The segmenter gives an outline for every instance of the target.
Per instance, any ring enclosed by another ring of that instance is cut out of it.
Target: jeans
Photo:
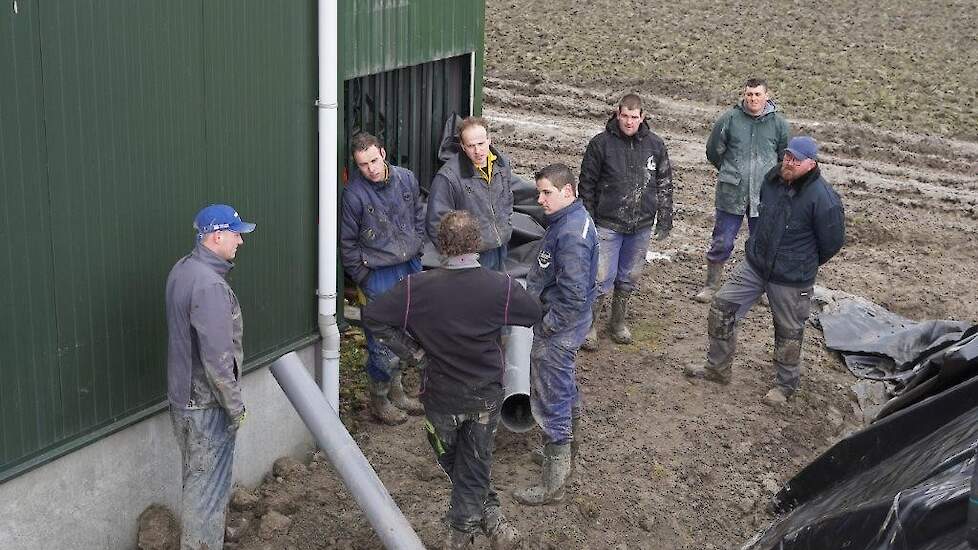
[[[508,253],[508,246],[504,244],[496,248],[484,251],[479,253],[479,263],[484,268],[500,272],[506,272],[505,263]]]
[[[171,407],[170,413],[174,431],[182,456],[182,495],[181,516],[182,530],[181,549],[186,550],[218,550],[223,548],[226,510],[230,495],[233,455],[236,437],[231,421],[222,407],[185,410]]]
[[[638,279],[641,274],[653,227],[642,228],[634,233],[627,234],[596,226],[599,243],[599,255],[597,277],[598,295],[604,296],[614,288],[623,292],[631,292],[637,287]]]
[[[537,424],[541,427],[548,442],[560,445],[569,443],[572,439],[572,418],[581,415],[582,404],[579,389],[576,382],[576,354],[590,326],[590,319],[586,319],[579,327],[549,335],[543,335],[539,323],[534,326],[534,335],[531,349],[530,390],[531,412]]]
[[[421,271],[421,263],[419,258],[413,258],[412,260],[399,264],[373,269],[367,278],[360,287],[369,303],[392,288],[399,282],[409,275]],[[367,347],[368,357],[365,369],[370,378],[376,381],[383,382],[390,380],[392,367],[397,364],[397,359],[393,352],[377,340],[371,331],[364,329]]]
[[[788,396],[798,388],[800,377],[801,348],[804,328],[810,311],[812,287],[794,287],[774,284],[763,280],[759,272],[747,261],[742,261],[733,271],[730,277],[714,296],[708,316],[709,347],[707,357],[708,368],[723,372],[731,368],[736,345],[736,325],[764,293],[768,295],[775,331],[774,363],[776,368],[776,383]]]
[[[494,439],[499,419],[499,410],[497,406],[493,410],[474,413],[450,414],[426,411],[426,417],[433,427],[444,448],[444,453],[438,457],[438,462],[448,475],[452,483],[451,502],[445,521],[454,529],[467,533],[474,533],[480,528],[486,509],[500,506],[499,499],[491,484],[491,470]]]
[[[715,221],[710,248],[707,254],[707,261],[714,263],[722,263],[727,261],[732,253],[737,235],[742,225],[744,215],[733,214],[717,209],[715,213]],[[758,217],[748,217],[748,233],[752,235]]]

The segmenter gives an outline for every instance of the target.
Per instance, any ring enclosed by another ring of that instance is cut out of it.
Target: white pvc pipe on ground
[[[270,370],[281,387],[354,498],[382,542],[386,549],[423,550],[424,546],[415,531],[399,509],[360,449],[342,423],[336,412],[332,409],[297,355],[293,352],[281,357],[271,365]]]

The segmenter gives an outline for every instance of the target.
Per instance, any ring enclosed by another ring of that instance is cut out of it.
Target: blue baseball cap
[[[809,159],[816,160],[818,149],[817,144],[813,138],[806,136],[796,136],[790,140],[786,149],[795,159],[802,160]]]
[[[198,235],[202,235],[221,230],[225,230],[237,233],[249,233],[255,230],[256,224],[243,221],[235,210],[230,206],[222,204],[214,204],[206,207],[199,211],[194,220],[194,227],[197,231]]]

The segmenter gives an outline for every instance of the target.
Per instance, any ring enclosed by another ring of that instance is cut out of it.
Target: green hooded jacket
[[[718,183],[716,189],[715,205],[717,209],[733,214],[743,215],[749,211],[751,217],[757,217],[760,198],[760,190],[766,173],[781,160],[788,141],[788,124],[772,101],[768,101],[764,111],[757,118],[745,112],[741,103],[725,112],[715,123],[706,146],[707,159],[718,169]]]

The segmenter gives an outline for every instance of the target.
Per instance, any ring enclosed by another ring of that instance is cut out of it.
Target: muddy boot
[[[520,538],[518,530],[511,524],[507,520],[498,506],[493,506],[485,510],[482,525],[483,531],[490,541],[490,546],[492,550],[510,550],[516,548]]]
[[[790,397],[789,393],[779,386],[775,386],[767,392],[762,401],[766,404],[774,408],[780,408],[786,404]]]
[[[561,502],[565,497],[565,488],[571,465],[571,444],[557,445],[550,443],[545,446],[544,453],[544,460],[541,484],[525,489],[514,492],[514,499],[525,505],[534,506]]]
[[[706,284],[694,298],[695,301],[706,304],[711,302],[714,294],[719,289],[723,271],[723,262],[708,262],[708,267]]]
[[[381,423],[392,426],[404,423],[407,419],[407,415],[392,405],[388,398],[388,394],[390,390],[391,383],[388,380],[383,382],[371,380],[370,385],[370,409],[373,416]]]
[[[600,295],[596,297],[592,307],[592,323],[589,331],[581,347],[581,349],[588,351],[597,351],[599,347],[598,332],[598,322],[599,316],[603,308],[605,301],[605,296]]]
[[[732,377],[730,369],[722,373],[716,369],[712,368],[707,364],[692,363],[684,367],[684,375],[689,378],[701,379],[717,383],[723,385],[729,385]]]
[[[419,400],[408,396],[405,392],[402,383],[402,373],[400,369],[391,371],[390,390],[388,394],[390,402],[399,409],[404,411],[413,416],[418,416],[424,414],[424,409]]]
[[[630,330],[626,324],[626,319],[628,308],[628,304],[630,296],[630,292],[615,290],[613,294],[611,318],[609,326],[612,340],[618,344],[628,344],[632,343],[632,336]]]
[[[581,433],[580,426],[580,417],[572,417],[572,440],[570,445],[571,447],[571,467],[569,476],[573,477],[576,472],[578,460],[577,460],[580,443],[580,437]]]
[[[470,533],[466,533],[458,530],[450,526],[442,547],[445,550],[459,550],[472,547],[474,540],[474,535]]]

